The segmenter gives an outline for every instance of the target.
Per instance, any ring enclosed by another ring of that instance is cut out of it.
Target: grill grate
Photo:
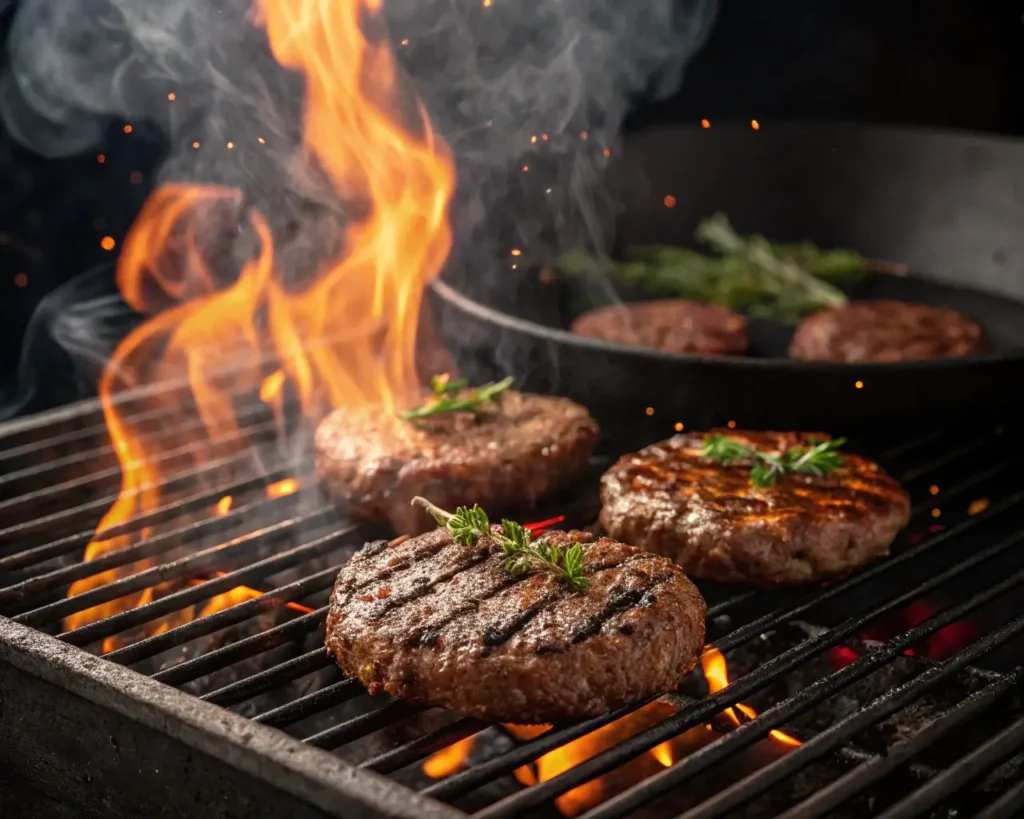
[[[822,588],[767,593],[707,584],[709,641],[730,659],[778,637],[784,643],[719,692],[706,695],[692,679],[669,697],[675,712],[537,785],[514,787],[512,774],[543,756],[640,709],[643,704],[515,742],[500,728],[367,695],[356,681],[343,679],[319,644],[327,597],[339,567],[357,547],[383,533],[341,521],[304,475],[293,475],[269,454],[254,460],[249,446],[274,430],[257,410],[243,416],[250,424],[225,444],[246,443],[245,451],[218,453],[199,465],[185,463],[164,485],[172,500],[111,533],[136,537],[132,544],[85,564],[80,558],[100,517],[116,496],[117,473],[98,404],[91,403],[0,428],[0,491],[0,613],[70,645],[105,654],[105,659],[290,735],[307,745],[333,752],[365,771],[391,776],[396,793],[415,791],[477,817],[541,816],[561,796],[696,728],[720,723],[719,714],[738,704],[758,701],[759,716],[743,718],[668,766],[586,808],[587,819],[650,815],[708,819],[725,815],[860,816],[866,799],[885,817],[953,815],[966,804],[981,817],[1009,817],[1024,804],[1024,709],[1019,699],[1024,668],[1024,611],[1019,592],[1024,579],[1024,454],[1011,434],[987,430],[966,441],[932,433],[883,449],[878,458],[912,491],[913,517],[892,558]],[[881,725],[954,685],[968,685],[965,693],[879,746],[864,738]],[[899,665],[905,676],[822,726],[802,727],[802,720]],[[479,752],[463,769],[434,782],[419,771],[429,755],[479,734]],[[553,499],[535,518],[564,514],[568,525],[585,525],[596,517],[596,496],[590,491]],[[148,603],[69,629],[63,618],[151,587],[162,590]],[[799,737],[804,743],[747,770],[736,763],[778,729]],[[855,644],[860,650],[781,694],[777,691],[803,669]],[[121,569],[121,578],[68,598],[70,584],[110,569]],[[242,585],[256,591],[203,617],[204,604]],[[296,477],[299,491],[268,498],[265,486]],[[924,603],[925,613],[871,638],[891,620]],[[686,785],[702,796],[667,805],[663,798]],[[225,494],[243,501],[220,515],[213,508]],[[937,656],[922,656],[922,648],[943,637],[947,648]],[[974,739],[970,727],[996,718],[997,727]],[[591,487],[608,460],[596,459],[586,483]],[[810,790],[791,786],[813,772],[818,779]],[[725,769],[737,771],[730,781],[707,784]],[[958,747],[952,757],[935,751],[952,742]],[[155,436],[167,416],[154,414]]]

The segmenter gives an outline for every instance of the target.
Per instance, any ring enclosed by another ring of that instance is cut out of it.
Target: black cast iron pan
[[[740,232],[758,232],[778,241],[811,240],[823,246],[852,248],[867,256],[906,263],[912,273],[904,278],[875,274],[859,286],[854,298],[890,298],[952,306],[983,323],[991,339],[992,351],[983,356],[897,364],[819,364],[786,359],[787,330],[754,327],[751,357],[716,357],[676,355],[576,336],[565,329],[596,292],[592,285],[582,300],[576,284],[543,282],[535,270],[507,276],[508,285],[467,294],[442,281],[434,283],[431,294],[443,338],[463,374],[479,384],[511,373],[523,389],[564,395],[587,405],[606,429],[646,418],[666,435],[680,422],[693,430],[734,421],[739,427],[815,429],[846,433],[884,426],[887,431],[1011,420],[1024,406],[1024,144],[993,137],[877,127],[764,125],[756,132],[745,126],[645,131],[627,139],[624,158],[615,177],[626,210],[617,225],[617,244],[688,243],[698,220],[714,211],[725,211]],[[597,288],[599,300],[616,296],[607,286]],[[674,209],[663,205],[667,194],[676,197]]]

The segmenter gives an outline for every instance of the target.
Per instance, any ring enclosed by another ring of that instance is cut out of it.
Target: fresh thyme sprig
[[[794,446],[777,455],[761,452],[724,435],[716,434],[705,439],[701,456],[717,460],[726,465],[745,460],[752,461],[750,480],[754,485],[763,487],[775,485],[781,476],[788,473],[799,473],[817,476],[822,476],[843,465],[843,456],[837,451],[845,442],[844,438],[823,441],[809,439],[810,447]]]
[[[439,414],[459,412],[475,412],[512,386],[514,379],[510,376],[500,381],[469,390],[465,379],[451,379],[446,375],[435,375],[430,380],[433,396],[427,403],[411,410],[399,413],[399,417],[412,421]]]
[[[504,566],[507,572],[518,573],[534,570],[545,571],[555,575],[575,589],[583,589],[591,585],[584,572],[585,557],[582,545],[577,542],[566,548],[533,541],[530,532],[518,522],[503,519],[501,525],[503,531],[499,533],[491,531],[489,519],[483,509],[476,505],[471,508],[460,505],[453,514],[420,497],[415,497],[411,504],[422,507],[442,526],[447,528],[456,542],[466,546],[473,546],[481,536],[491,536],[501,545],[505,558]]]

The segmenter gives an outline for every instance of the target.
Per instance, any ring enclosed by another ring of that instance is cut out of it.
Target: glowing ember
[[[227,514],[231,509],[233,500],[232,496],[228,495],[221,498],[218,502],[215,508],[216,514],[222,516]]]
[[[260,387],[259,396],[260,400],[267,404],[275,401],[280,394],[285,380],[285,375],[283,371],[279,369],[263,380]]]
[[[288,478],[271,484],[266,487],[266,494],[268,498],[277,498],[292,494],[298,491],[299,485],[298,481],[293,478]]]
[[[971,502],[968,508],[968,516],[974,516],[980,514],[988,508],[990,504],[989,500],[986,498],[980,498]]]
[[[166,503],[162,486],[169,473],[168,446],[146,438],[118,408],[117,398],[128,390],[170,378],[187,378],[189,401],[169,391],[156,398],[177,413],[195,412],[206,431],[179,445],[175,470],[206,465],[213,457],[245,446],[234,413],[239,394],[272,399],[288,383],[294,387],[306,417],[315,418],[329,408],[379,402],[387,411],[410,402],[416,394],[415,343],[423,289],[444,264],[452,241],[446,214],[454,185],[453,166],[446,149],[435,137],[421,107],[411,122],[400,75],[381,27],[381,0],[258,0],[258,15],[276,61],[306,78],[302,157],[331,183],[353,216],[343,232],[344,255],[310,272],[301,285],[287,284],[277,270],[271,231],[260,214],[245,208],[240,190],[176,183],[155,190],[123,243],[117,269],[117,284],[130,307],[152,316],[123,340],[105,369],[99,387],[106,423],[123,471],[121,495],[105,515],[84,555],[87,561],[150,536],[150,529],[104,539],[105,530]],[[153,588],[68,616],[64,627],[71,629],[153,600]],[[249,231],[258,249],[235,277],[221,270],[225,239]],[[138,561],[76,582],[68,592],[72,597],[148,567],[150,561]],[[273,498],[298,489],[291,478],[266,490]],[[264,381],[261,361],[279,361],[280,373]],[[377,36],[365,37],[361,24],[371,21]]]
[[[701,659],[702,669],[707,682],[710,694],[716,693],[729,685],[727,662],[721,652],[714,648],[708,647]],[[741,712],[748,720],[756,717],[757,713],[751,707],[741,704],[737,704],[724,712],[737,727],[747,720],[741,720],[736,711]],[[772,730],[769,735],[778,742],[791,746],[797,746],[802,743],[779,730]]]

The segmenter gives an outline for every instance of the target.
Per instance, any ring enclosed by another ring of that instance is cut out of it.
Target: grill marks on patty
[[[750,482],[750,463],[725,464],[702,456],[704,434],[680,435],[621,458],[601,479],[602,524],[612,536],[675,560],[691,575],[721,581],[772,585],[809,582],[845,573],[884,554],[909,517],[909,499],[905,491],[875,463],[854,454],[843,453],[844,464],[826,475],[786,474],[772,487],[755,487]],[[809,434],[715,430],[762,452],[778,454],[796,445],[806,445]]]
[[[377,576],[358,585],[349,592],[348,602],[355,596],[369,605],[365,617],[371,621],[401,614],[417,621],[424,611],[432,615],[409,640],[424,645],[436,645],[446,628],[471,615],[485,622],[473,624],[485,646],[498,646],[524,631],[533,619],[552,610],[576,593],[563,583],[547,583],[544,591],[521,610],[519,602],[524,586],[536,581],[530,574],[511,574],[504,569],[505,555],[481,545],[450,548],[443,542],[419,549],[407,559],[386,561]],[[629,586],[618,580],[609,590],[611,596],[604,608],[588,617],[585,623],[571,633],[571,642],[577,643],[600,632],[602,626],[616,614],[638,605],[649,605],[654,584],[670,579],[673,574],[664,572],[656,576],[640,571],[639,565],[650,561],[651,556],[641,553],[595,563],[586,569],[591,581],[610,570],[624,570],[637,582]],[[378,594],[379,589],[386,589],[386,597]],[[537,651],[550,649],[541,645]],[[418,611],[398,611],[412,608]]]
[[[671,689],[696,660],[703,643],[704,602],[679,569],[664,559],[606,539],[584,544],[591,587],[578,592],[549,573],[510,574],[504,567],[505,557],[496,541],[483,537],[473,548],[455,544],[446,530],[438,530],[384,551],[358,555],[342,570],[331,601],[326,645],[344,671],[359,676],[372,691],[381,688],[410,701],[439,705],[486,719],[543,722],[599,713]],[[548,534],[559,545],[591,539],[585,532]],[[406,551],[421,558],[409,561]]]

